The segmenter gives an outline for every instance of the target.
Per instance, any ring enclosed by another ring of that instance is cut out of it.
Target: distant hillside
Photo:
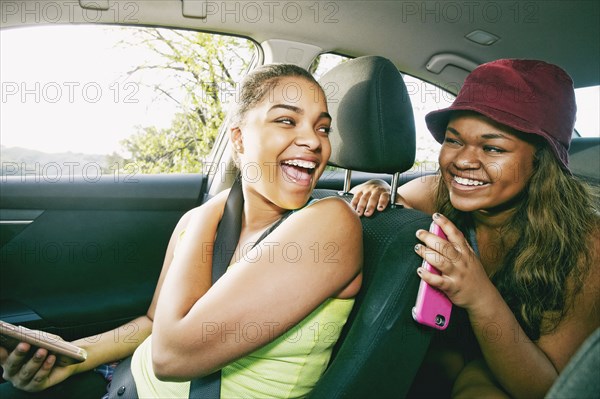
[[[108,155],[76,153],[71,152],[57,153],[47,153],[40,151],[18,147],[8,147],[0,145],[0,160],[1,164],[0,175],[4,175],[8,176],[15,175],[31,175],[52,176],[70,174],[81,176],[83,174],[94,176],[100,172],[106,173],[110,173],[111,161],[114,157]]]

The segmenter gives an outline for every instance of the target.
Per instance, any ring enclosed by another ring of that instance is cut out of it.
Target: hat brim
[[[568,164],[568,151],[550,135],[542,130],[536,128],[526,121],[513,114],[497,109],[480,104],[476,106],[463,104],[454,104],[447,108],[430,112],[425,117],[427,127],[435,140],[441,144],[444,142],[447,125],[453,113],[457,111],[471,111],[482,115],[500,124],[524,133],[533,134],[537,135],[545,139],[550,145],[550,147],[563,168],[569,171]]]

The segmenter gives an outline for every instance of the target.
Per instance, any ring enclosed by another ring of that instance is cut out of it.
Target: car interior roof
[[[536,58],[557,64],[567,70],[574,79],[575,87],[585,87],[599,84],[600,56],[598,41],[600,34],[600,2],[584,0],[504,1],[451,2],[433,1],[342,1],[216,2],[197,0],[144,0],[135,2],[106,0],[78,0],[92,8],[103,4],[111,9],[93,20],[105,23],[136,23],[146,25],[168,26],[234,34],[249,37],[259,43],[274,39],[282,39],[318,46],[322,52],[334,52],[354,57],[365,55],[379,55],[390,59],[403,72],[444,87],[455,93],[469,71],[476,65],[499,58]],[[26,14],[3,6],[2,27],[17,26],[26,23],[43,23]],[[498,41],[491,45],[483,45],[472,42],[464,36],[476,30],[482,30],[498,37]],[[80,12],[64,12],[51,22],[87,22]],[[441,72],[437,73],[426,69],[435,55],[442,56]],[[41,5],[36,0],[21,1],[22,8],[33,10]],[[184,17],[183,8],[187,3],[187,14],[206,17]],[[453,65],[452,59],[460,61],[458,66]]]

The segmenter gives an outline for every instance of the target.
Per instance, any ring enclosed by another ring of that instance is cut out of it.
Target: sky
[[[23,147],[52,153],[69,151],[93,154],[108,154],[121,149],[120,141],[136,132],[136,125],[167,127],[177,109],[174,102],[163,99],[158,100],[154,91],[138,83],[136,78],[126,74],[143,60],[156,61],[154,54],[144,46],[126,47],[112,45],[129,32],[122,29],[97,26],[49,26],[3,30],[0,36],[0,144],[9,147]],[[587,135],[600,135],[600,87],[578,90],[578,130]],[[416,104],[413,98],[417,131],[427,136],[423,119],[425,111],[447,106],[452,99],[425,95],[423,104]]]

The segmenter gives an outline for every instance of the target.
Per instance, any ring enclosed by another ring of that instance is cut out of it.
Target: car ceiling
[[[334,52],[350,56],[379,55],[391,59],[401,71],[442,86],[455,93],[469,70],[478,64],[500,58],[537,58],[560,65],[570,73],[577,87],[598,85],[600,81],[600,1],[553,0],[533,1],[258,1],[249,2],[188,0],[145,0],[133,2],[129,0],[79,0],[80,4],[89,3],[88,8],[103,4],[110,9],[94,19],[107,24],[125,20],[144,25],[170,26],[236,34],[249,37],[260,43],[274,39],[288,40],[317,46],[324,52]],[[36,0],[13,2],[2,0],[2,27],[18,26],[29,23],[44,23],[44,19],[36,21],[31,11],[43,6]],[[485,46],[469,40],[464,36],[475,30],[483,30],[500,38],[494,45]],[[87,22],[76,3],[72,2],[73,9],[53,17],[52,22]],[[443,61],[439,74],[428,70],[427,65],[437,54]],[[201,15],[205,11],[206,18],[183,16],[183,3],[188,7],[187,14]],[[23,13],[22,9],[29,9],[31,14]],[[20,6],[17,10],[9,2]],[[130,18],[123,17],[128,10]]]

